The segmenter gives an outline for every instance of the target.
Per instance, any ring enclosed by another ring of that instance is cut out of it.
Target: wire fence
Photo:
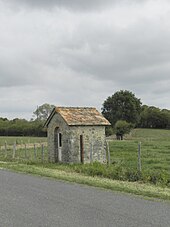
[[[139,171],[140,172],[147,170],[151,170],[159,172],[164,171],[170,174],[170,141],[148,141],[150,140],[140,142],[138,141],[131,140],[121,141],[111,140],[106,143],[110,144],[108,145],[110,153],[109,161],[111,165],[117,165],[131,169],[135,169]]]
[[[107,140],[107,164],[115,166],[120,166],[131,169],[135,169],[141,172],[146,169],[156,171],[164,171],[170,174],[170,141],[144,141],[140,142],[136,141],[131,141],[129,140],[125,141]],[[48,149],[47,142],[29,143],[24,143],[20,144],[15,141],[13,144],[5,142],[1,142],[0,147],[0,161],[28,161],[38,163],[48,162]]]
[[[21,144],[17,144],[16,141],[12,146],[10,143],[10,145],[6,142],[4,142],[4,144],[0,146],[0,160],[3,161],[21,161],[40,162],[47,162],[48,160],[47,142],[39,143],[28,143],[30,144],[25,143]]]

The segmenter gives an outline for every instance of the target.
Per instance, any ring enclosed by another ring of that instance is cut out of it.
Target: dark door
[[[84,163],[84,152],[83,139],[83,135],[80,135],[80,157],[81,163]]]

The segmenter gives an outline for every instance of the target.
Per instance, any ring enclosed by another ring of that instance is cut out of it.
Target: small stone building
[[[105,126],[111,125],[95,108],[79,107],[55,107],[46,122],[44,127],[47,127],[48,137],[48,145],[49,161],[53,162],[74,163],[89,163],[93,161],[106,162],[106,151],[105,130]]]

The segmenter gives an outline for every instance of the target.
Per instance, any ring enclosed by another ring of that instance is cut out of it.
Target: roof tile
[[[56,112],[60,114],[64,119],[68,125],[95,125],[104,125],[102,126],[110,125],[109,121],[103,117],[103,115],[96,110],[98,109],[91,107],[56,107]]]

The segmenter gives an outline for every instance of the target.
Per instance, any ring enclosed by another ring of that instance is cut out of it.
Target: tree
[[[142,103],[141,103],[140,99],[136,98],[134,94],[132,92],[125,90],[121,90],[111,95],[113,96],[110,96],[104,101],[102,109],[102,114],[109,120],[113,127],[118,120],[123,120],[129,122],[127,123],[132,123],[135,125],[139,122],[140,118],[141,106]]]
[[[123,136],[126,134],[130,133],[130,132],[133,127],[133,126],[132,124],[127,122],[123,120],[120,120],[116,122],[115,127],[116,138],[119,140],[123,140]]]
[[[170,111],[165,109],[162,110],[156,107],[152,106],[146,106],[146,105],[142,107],[141,118],[139,126],[145,128],[169,128],[170,116]]]
[[[37,108],[37,109],[32,113],[36,116],[37,120],[45,121],[49,116],[51,112],[55,106],[53,105],[51,105],[46,103],[38,107]]]

